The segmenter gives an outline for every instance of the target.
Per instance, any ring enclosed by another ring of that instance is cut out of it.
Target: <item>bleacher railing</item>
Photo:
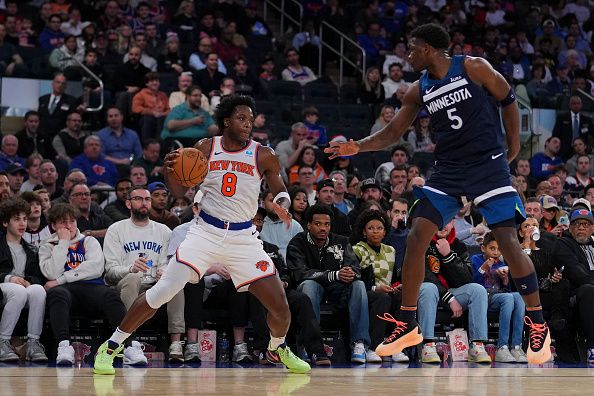
[[[538,143],[539,135],[534,133],[533,128],[533,110],[530,102],[525,99],[519,95],[516,95],[520,113],[520,137],[521,151],[528,147],[530,151],[530,158],[533,156],[534,139],[537,139],[536,143]]]
[[[345,62],[357,71],[361,73],[361,76],[365,76],[366,64],[366,57],[365,50],[353,40],[345,34],[328,23],[322,20],[319,30],[319,34],[321,45],[319,53],[319,70],[322,71],[322,66],[324,51],[326,49],[335,54],[338,55],[339,69],[339,86],[343,86],[344,68],[344,64]],[[324,32],[327,31],[338,36],[339,44],[337,49],[331,45],[328,41],[324,41]],[[345,44],[352,47],[348,53],[353,53],[354,52],[356,60],[354,61],[345,55]]]
[[[303,14],[303,7],[299,1],[295,0],[272,0],[265,0],[263,6],[263,16],[264,20],[268,20],[268,6],[280,13],[280,25],[279,38],[285,35],[285,25],[287,21],[296,26],[297,32],[301,30]],[[294,11],[298,11],[298,17],[290,11]],[[287,9],[289,3],[292,10]]]
[[[72,60],[82,69],[94,80],[99,84],[100,91],[99,92],[99,99],[100,101],[98,106],[94,107],[89,106],[90,102],[89,98],[90,94],[87,90],[83,89],[83,93],[84,101],[82,101],[86,104],[85,111],[88,112],[96,112],[101,111],[104,105],[104,85],[101,79],[95,74],[85,65],[77,59],[66,52],[60,47],[60,51],[65,55],[67,59]]]

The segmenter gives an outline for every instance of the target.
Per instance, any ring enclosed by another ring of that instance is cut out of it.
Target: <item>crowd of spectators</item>
[[[584,339],[589,361],[594,362],[594,216],[594,158],[591,149],[594,127],[588,111],[594,109],[587,95],[594,93],[594,66],[591,43],[594,21],[591,5],[584,0],[551,2],[471,1],[378,1],[303,0],[304,24],[289,38],[276,36],[261,15],[258,1],[179,2],[112,0],[91,3],[60,0],[50,2],[5,0],[0,15],[0,76],[45,78],[51,72],[51,92],[39,98],[38,107],[24,114],[22,131],[3,137],[0,148],[0,218],[4,232],[0,239],[0,285],[4,306],[0,328],[0,362],[18,359],[10,340],[22,308],[28,305],[27,360],[48,360],[39,340],[46,311],[56,348],[57,363],[74,363],[69,326],[70,314],[102,315],[115,327],[136,296],[157,281],[199,207],[201,192],[191,188],[185,197],[172,197],[163,179],[163,153],[219,133],[212,114],[223,96],[239,93],[256,97],[256,103],[275,102],[274,82],[285,81],[304,89],[315,83],[330,83],[324,68],[336,58],[324,55],[325,65],[318,71],[319,24],[323,19],[355,39],[366,52],[366,71],[353,90],[356,104],[370,111],[359,136],[379,132],[397,113],[409,84],[417,77],[407,61],[407,35],[414,26],[430,21],[447,26],[452,38],[449,54],[483,56],[534,106],[559,110],[552,136],[546,140],[544,151],[512,163],[512,183],[525,203],[527,218],[518,228],[519,241],[536,266],[544,309],[556,340],[558,359],[575,360],[575,334]],[[326,304],[349,317],[344,323],[353,363],[381,363],[374,350],[390,329],[378,317],[399,307],[402,268],[414,187],[422,187],[431,173],[435,143],[429,114],[423,110],[401,140],[369,164],[347,156],[330,161],[320,150],[331,141],[346,141],[332,117],[339,105],[294,99],[302,105],[267,126],[269,113],[256,111],[253,138],[276,149],[292,201],[293,224],[288,232],[271,208],[272,195],[262,187],[261,207],[253,221],[285,285],[300,353],[319,365],[331,364],[322,342],[321,307]],[[426,255],[426,274],[419,298],[419,320],[424,337],[420,358],[425,363],[439,363],[434,328],[440,312],[449,312],[454,321],[468,311],[469,360],[491,362],[483,344],[489,341],[487,312],[495,312],[499,323],[496,362],[525,362],[522,333],[523,303],[511,282],[505,261],[476,208],[469,203],[436,235]],[[170,361],[197,360],[197,329],[203,326],[202,309],[216,306],[228,309],[233,329],[233,361],[264,360],[260,353],[266,345],[265,311],[254,300],[234,291],[224,264],[205,273],[204,282],[188,287],[167,305]],[[125,364],[146,364],[141,344],[132,340],[125,350]],[[85,76],[77,62],[81,62],[104,80],[104,91]],[[81,80],[84,93],[79,99],[66,93],[68,83]],[[253,355],[248,349],[244,330],[251,320],[254,331]],[[406,362],[413,355],[410,351],[390,357],[395,362]],[[104,105],[99,115],[85,111],[103,99]],[[47,61],[41,70],[33,53]]]

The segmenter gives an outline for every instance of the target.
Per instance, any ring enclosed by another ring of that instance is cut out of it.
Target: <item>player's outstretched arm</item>
[[[283,222],[289,226],[291,225],[291,216],[288,211],[290,207],[290,200],[288,196],[286,187],[281,176],[281,166],[277,156],[271,148],[262,146],[258,146],[258,166],[265,178],[268,186],[273,196],[273,204],[275,212]]]
[[[176,182],[172,175],[172,170],[175,163],[179,157],[179,151],[175,150],[166,155],[164,161],[164,177],[165,183],[173,196],[177,198],[184,196],[188,189],[188,187],[183,186]],[[194,147],[201,151],[208,160],[212,143],[210,138],[205,138],[197,142]]]
[[[341,156],[355,155],[359,152],[381,150],[397,142],[414,121],[421,105],[420,98],[418,81],[416,81],[408,89],[403,99],[401,108],[387,125],[377,133],[357,141],[351,141],[344,143],[339,143],[331,142],[329,147],[324,150],[327,153],[331,154],[331,159]]]
[[[470,78],[476,83],[482,86],[500,103],[503,123],[506,132],[507,154],[507,159],[509,163],[519,154],[520,148],[520,118],[518,106],[514,96],[512,89],[504,77],[491,66],[487,61],[482,58],[468,58],[465,62],[465,68]]]

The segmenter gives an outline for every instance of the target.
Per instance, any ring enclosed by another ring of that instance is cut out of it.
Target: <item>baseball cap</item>
[[[544,21],[542,25],[543,27],[552,26],[554,27],[555,26],[555,22],[551,19],[548,19]]]
[[[329,141],[332,142],[345,143],[348,141],[346,137],[342,135],[336,135]],[[341,156],[338,158],[345,159],[349,159],[353,156]]]
[[[376,179],[372,178],[367,178],[362,181],[360,189],[361,191],[362,192],[370,188],[376,188],[381,191],[381,187],[379,183]]]
[[[550,209],[552,208],[559,209],[557,202],[555,198],[549,195],[544,195],[540,198],[540,202],[543,209]]]
[[[320,191],[325,187],[330,187],[334,188],[334,184],[332,180],[330,179],[323,179],[317,183],[316,190],[316,191]]]
[[[575,200],[572,206],[572,210],[581,209],[586,209],[589,211],[591,211],[591,205],[589,201],[584,198],[580,198]]]
[[[418,112],[417,117],[418,119],[423,118],[428,118],[429,116],[429,114],[427,110],[426,110],[423,109]]]
[[[155,191],[160,190],[164,190],[168,192],[168,189],[164,183],[160,182],[153,182],[148,185],[148,189],[151,194]]]
[[[20,164],[16,163],[12,163],[6,168],[6,172],[10,174],[15,174],[21,172],[19,173],[27,174],[27,173],[26,169],[21,166]]]
[[[572,211],[570,218],[570,223],[573,223],[575,220],[582,219],[588,220],[591,224],[594,224],[594,217],[592,214],[592,212],[586,209],[579,209]]]

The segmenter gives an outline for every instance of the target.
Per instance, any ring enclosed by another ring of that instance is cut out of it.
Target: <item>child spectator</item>
[[[482,285],[487,289],[489,310],[499,311],[499,334],[495,361],[506,363],[526,363],[527,359],[522,347],[522,337],[524,321],[525,305],[519,293],[511,291],[509,269],[504,262],[496,241],[492,233],[486,233],[481,248],[482,254],[477,254],[471,257],[474,281]],[[510,342],[510,331],[511,329],[511,345]]]
[[[326,132],[326,128],[318,123],[319,117],[319,113],[316,107],[310,106],[303,110],[304,119],[304,123],[307,128],[309,134],[308,139],[311,139],[312,144],[322,145],[327,145],[328,141]]]
[[[39,341],[42,330],[45,311],[46,292],[43,286],[45,279],[41,272],[39,265],[39,260],[36,249],[22,238],[27,225],[27,217],[30,212],[29,204],[21,199],[15,200],[4,200],[0,205],[0,217],[4,234],[0,239],[0,288],[3,298],[3,309],[0,324],[0,362],[17,362],[19,358],[11,344],[10,340],[23,308],[28,307],[26,359],[35,362],[44,362],[48,360],[44,352],[44,348]]]

